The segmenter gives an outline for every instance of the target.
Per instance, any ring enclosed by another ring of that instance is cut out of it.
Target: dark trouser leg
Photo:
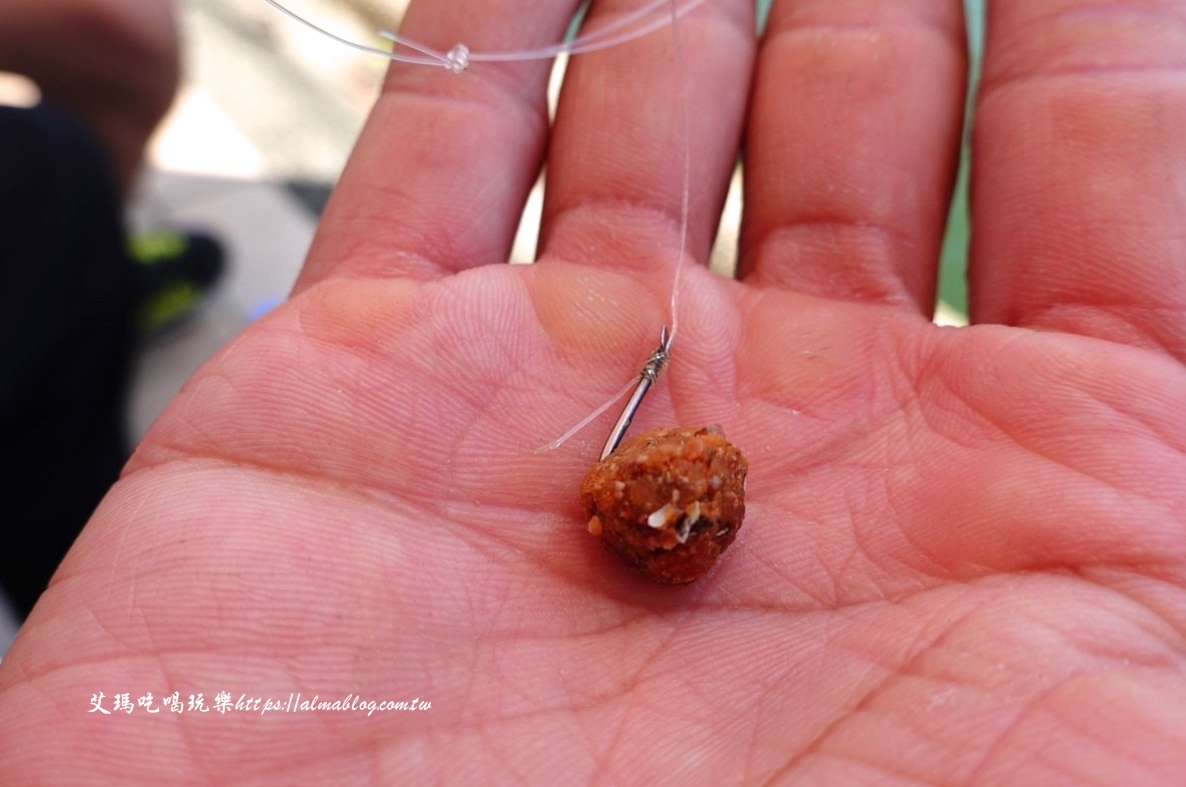
[[[137,298],[135,274],[125,254],[121,203],[114,175],[99,142],[64,111],[45,105],[32,110],[0,108],[0,582],[23,614],[31,608],[72,541],[116,476],[127,455],[123,409],[134,352],[133,312]]]

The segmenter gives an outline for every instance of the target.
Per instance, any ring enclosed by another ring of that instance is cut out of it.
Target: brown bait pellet
[[[588,518],[589,532],[597,536],[627,564],[654,581],[666,584],[688,584],[703,576],[734,539],[745,515],[744,494],[748,463],[738,448],[728,442],[719,426],[696,428],[659,428],[629,439],[592,469],[581,486],[581,502]]]

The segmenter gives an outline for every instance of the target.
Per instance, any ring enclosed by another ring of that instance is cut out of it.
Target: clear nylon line
[[[681,120],[683,162],[679,251],[675,261],[675,266],[670,303],[671,332],[667,345],[670,350],[678,332],[678,309],[679,291],[684,257],[686,253],[689,229],[691,160],[690,143],[690,124],[683,47],[679,27],[679,17],[675,0],[670,0],[671,18],[671,25],[673,36],[673,58],[675,66],[675,77],[679,83],[677,87]]]
[[[562,435],[551,442],[535,449],[534,453],[538,454],[558,449],[562,445],[585,428],[626,396],[631,391],[637,386],[637,378],[631,378],[618,393],[572,427]]]
[[[459,44],[446,54],[386,30],[380,31],[380,36],[421,55],[415,56],[392,52],[355,42],[335,34],[288,9],[277,0],[264,1],[289,18],[347,47],[398,62],[444,68],[460,72],[471,63],[514,62],[554,58],[562,54],[576,55],[593,52],[624,44],[651,33],[670,23],[673,39],[673,67],[679,106],[679,117],[682,136],[682,188],[680,212],[680,237],[674,265],[670,303],[670,331],[665,343],[668,353],[679,330],[679,295],[683,263],[687,249],[690,207],[690,180],[691,170],[690,127],[684,53],[679,26],[679,19],[704,4],[708,0],[688,0],[681,5],[679,0],[652,0],[595,31],[552,46],[527,50],[496,52],[470,52],[464,44]],[[536,449],[536,453],[554,450],[585,428],[638,386],[639,377],[634,377],[615,395],[555,440]],[[669,13],[647,19],[666,4]]]
[[[623,44],[649,34],[668,24],[667,14],[645,22],[637,28],[620,33],[618,31],[651,15],[666,4],[671,4],[677,16],[684,16],[709,0],[689,0],[681,6],[674,0],[653,0],[598,30],[563,43],[541,48],[495,52],[472,52],[468,54],[468,62],[517,62],[553,58],[561,54],[583,54]],[[277,0],[264,1],[291,19],[314,30],[327,37],[353,49],[402,63],[450,68],[454,65],[447,53],[436,50],[389,31],[380,31],[380,35],[398,45],[419,53],[420,57],[391,52],[344,38],[318,25],[287,8]]]
[[[680,237],[673,275],[670,302],[670,332],[660,344],[669,358],[679,323],[678,304],[683,259],[687,248],[690,209],[690,182],[691,164],[690,141],[690,125],[683,50],[679,27],[679,18],[682,14],[676,0],[668,0],[670,11],[670,23],[673,36],[673,59],[679,108],[680,129],[682,136],[682,185],[680,215]],[[639,388],[640,378],[636,376],[612,398],[551,443],[536,449],[536,453],[554,450],[583,429],[631,391]],[[649,386],[645,386],[628,407],[637,407]],[[634,415],[630,412],[619,419],[619,424],[625,419],[627,426]],[[666,359],[659,369],[666,365]],[[684,6],[685,13],[690,7]]]

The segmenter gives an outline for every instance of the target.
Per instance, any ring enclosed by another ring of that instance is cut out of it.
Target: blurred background
[[[211,299],[182,329],[148,348],[141,358],[128,413],[137,440],[189,375],[209,356],[250,322],[284,299],[301,266],[322,209],[379,90],[387,61],[348,48],[288,19],[261,0],[178,0],[184,63],[184,83],[173,108],[151,144],[148,166],[129,216],[134,227],[209,230],[227,246],[229,270]],[[300,15],[350,40],[379,46],[378,29],[396,29],[409,0],[286,0],[285,4]],[[966,154],[943,254],[937,321],[952,324],[966,323],[964,279],[967,239]],[[740,174],[730,191],[712,261],[714,269],[727,274],[733,268],[741,208]],[[512,257],[516,262],[532,261],[543,189],[538,185],[527,205]],[[17,77],[0,74],[0,103],[35,103],[37,90]],[[965,0],[974,62],[978,63],[983,27],[983,0]],[[0,655],[16,632],[15,620],[0,597]],[[552,93],[558,88],[563,62],[557,64]],[[771,0],[758,0],[763,17]]]

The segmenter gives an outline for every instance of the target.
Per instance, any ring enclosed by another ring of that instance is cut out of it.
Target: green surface
[[[984,0],[964,0],[968,27],[970,63],[969,80],[969,98],[965,115],[965,131],[958,179],[951,207],[941,256],[937,298],[942,305],[967,318],[967,267],[970,224],[968,209],[968,180],[969,162],[968,133],[975,93],[975,87],[978,83],[984,35]]]

